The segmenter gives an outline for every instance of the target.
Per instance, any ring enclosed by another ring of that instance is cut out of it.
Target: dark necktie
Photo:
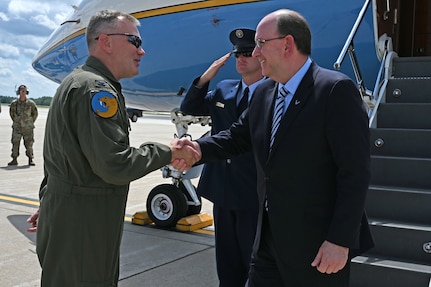
[[[279,92],[276,99],[273,117],[270,142],[270,148],[271,148],[274,142],[275,136],[276,133],[280,124],[283,114],[285,102],[285,98],[288,94],[289,92],[284,88],[286,87],[282,87]]]
[[[248,107],[249,89],[250,88],[246,87],[243,93],[243,95],[238,106],[238,113],[240,114]]]

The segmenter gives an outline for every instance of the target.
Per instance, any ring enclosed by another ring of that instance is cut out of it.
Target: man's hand
[[[177,139],[179,138],[173,140],[170,144],[170,146],[172,153],[171,165],[178,170],[181,171],[189,170],[196,162],[200,160],[201,154],[200,148],[198,143],[191,141],[187,139]]]
[[[37,209],[35,213],[28,218],[27,221],[30,225],[31,223],[31,227],[26,230],[29,232],[36,232],[37,228],[38,219],[39,215],[39,209]]]
[[[328,274],[335,273],[343,269],[347,262],[348,258],[349,249],[346,247],[340,246],[327,241],[324,241],[319,250],[314,260],[311,264],[312,267],[316,267],[319,272]]]
[[[177,138],[176,145],[178,147],[183,147],[188,146],[197,152],[198,158],[198,160],[200,160],[202,156],[202,152],[201,151],[200,146],[196,141],[192,141],[189,139],[185,137],[184,138],[178,139]]]
[[[203,86],[216,76],[220,68],[225,65],[226,61],[230,58],[231,54],[230,52],[215,61],[214,61],[208,69],[203,73],[199,79],[198,83],[196,84],[199,88]]]

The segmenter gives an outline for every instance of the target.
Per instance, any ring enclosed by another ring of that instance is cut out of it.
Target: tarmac
[[[137,225],[130,222],[135,213],[145,211],[146,198],[153,187],[163,183],[171,183],[171,179],[162,177],[161,171],[155,171],[131,183],[126,212],[125,224],[121,249],[119,287],[134,287],[138,286],[149,287],[207,287],[218,286],[215,263],[214,236],[213,225],[191,232],[161,229],[152,225]],[[23,286],[27,287],[40,286],[41,271],[35,250],[36,234],[27,232],[28,224],[26,219],[38,209],[38,189],[43,176],[43,159],[42,150],[45,124],[48,111],[47,107],[39,107],[39,116],[36,122],[34,150],[36,166],[29,166],[23,143],[21,145],[18,166],[8,167],[7,163],[11,160],[11,128],[12,122],[9,116],[7,105],[2,105],[0,116],[0,270],[0,287]],[[146,114],[131,125],[130,140],[133,147],[147,141],[154,141],[168,144],[173,138],[176,131],[169,115],[153,114]],[[189,125],[189,133],[194,137],[199,137],[209,130],[209,126]],[[201,212],[212,216],[212,204],[203,199]],[[198,177],[191,181],[196,185]]]

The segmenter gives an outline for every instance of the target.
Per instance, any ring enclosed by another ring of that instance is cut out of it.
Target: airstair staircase
[[[370,129],[371,139],[371,182],[367,196],[366,208],[372,233],[375,240],[375,248],[352,260],[350,287],[431,287],[431,77],[431,57],[401,57],[395,56],[388,59],[387,76],[381,87],[381,94]]]

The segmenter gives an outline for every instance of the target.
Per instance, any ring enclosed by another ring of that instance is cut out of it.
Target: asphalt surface
[[[153,187],[163,183],[171,183],[171,179],[162,177],[161,171],[155,171],[140,179],[132,182],[127,205],[120,261],[120,279],[119,286],[124,287],[148,286],[153,287],[196,287],[209,287],[218,285],[215,267],[214,240],[214,230],[212,225],[193,232],[183,232],[158,228],[153,225],[142,226],[131,223],[131,219],[136,212],[145,211],[146,198]],[[17,166],[11,167],[6,165],[10,160],[12,123],[8,113],[8,106],[3,104],[0,115],[0,185],[0,287],[25,286],[40,286],[40,277],[41,271],[35,250],[35,234],[26,231],[29,226],[25,221],[38,208],[38,189],[43,176],[43,162],[42,149],[45,123],[48,109],[39,106],[39,117],[36,123],[34,149],[36,166],[28,166],[24,145],[22,143]],[[136,122],[131,124],[130,138],[132,146],[138,146],[145,141],[155,141],[168,144],[172,139],[176,130],[168,115],[145,114]],[[189,133],[198,138],[210,128],[196,124],[189,127]],[[202,213],[212,214],[212,206],[210,202],[203,200]],[[191,181],[196,185],[198,177]]]

